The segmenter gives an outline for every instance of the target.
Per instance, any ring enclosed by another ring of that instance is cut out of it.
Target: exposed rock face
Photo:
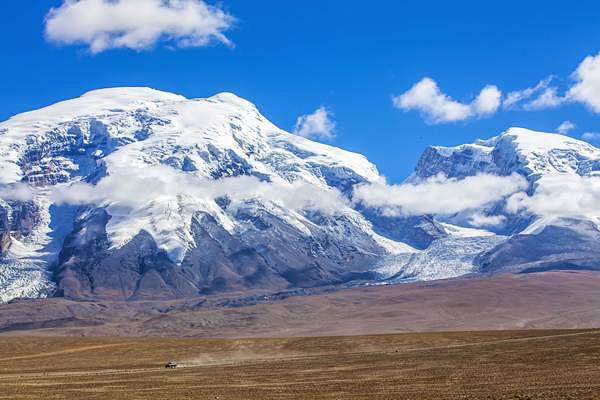
[[[196,214],[192,226],[195,246],[179,264],[173,262],[163,250],[159,249],[150,235],[143,231],[120,249],[111,249],[107,239],[106,226],[110,217],[103,209],[95,209],[77,223],[74,230],[65,241],[56,276],[61,295],[71,298],[138,299],[163,299],[189,297],[232,290],[266,289],[271,290],[337,284],[361,277],[371,276],[367,271],[383,250],[373,239],[359,231],[349,233],[344,240],[334,241],[324,229],[316,226],[309,239],[302,237],[283,220],[263,210],[247,213],[241,218],[252,218],[253,227],[240,234],[233,234],[224,229],[214,218],[206,214]],[[349,228],[345,221],[319,221],[324,228],[336,223],[343,228]]]
[[[2,202],[0,199],[0,254],[4,254],[9,248],[13,238],[19,240],[27,238],[34,230],[39,222],[39,211],[34,202]]]
[[[425,249],[430,246],[434,240],[448,236],[448,234],[442,226],[431,216],[383,216],[378,210],[370,209],[360,210],[372,224],[375,231],[380,234],[391,239],[405,243],[417,249]]]
[[[10,233],[10,223],[8,214],[8,210],[4,207],[0,206],[0,255],[3,255],[8,249],[10,245],[11,240]]]
[[[477,257],[476,262],[484,273],[490,273],[516,271],[525,272],[535,272],[570,269],[579,270],[600,270],[600,232],[595,224],[587,220],[564,219],[557,219],[533,234],[518,234],[491,250],[483,253]]]

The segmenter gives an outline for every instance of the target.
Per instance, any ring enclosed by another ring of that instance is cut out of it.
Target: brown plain
[[[547,331],[514,331],[405,334],[368,336],[261,339],[103,338],[3,337],[0,341],[0,399],[323,399],[600,399],[600,330]],[[173,359],[183,366],[174,370],[165,369],[164,364]]]

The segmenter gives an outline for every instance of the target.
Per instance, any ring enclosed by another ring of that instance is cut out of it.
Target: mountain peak
[[[250,105],[250,106],[254,107],[254,104],[247,100],[231,92],[222,92],[214,95],[208,98],[208,100],[211,100],[225,103],[240,104],[246,106]]]
[[[187,99],[180,95],[147,87],[111,87],[109,88],[102,88],[86,92],[79,98],[91,99],[96,101],[122,99],[156,101],[182,101]]]
[[[592,168],[600,159],[600,150],[589,143],[567,136],[555,133],[540,132],[518,127],[512,127],[499,135],[487,140],[478,140],[471,144],[465,144],[453,147],[433,146],[426,149],[409,181],[419,181],[441,173],[449,177],[458,178],[485,173],[508,175],[515,172],[534,180],[541,175],[557,173],[562,174],[579,174]]]
[[[545,151],[559,149],[570,149],[574,146],[596,150],[595,147],[586,142],[564,135],[557,133],[542,132],[518,127],[512,127],[507,130],[497,137],[498,140],[507,139],[513,140],[520,148]]]

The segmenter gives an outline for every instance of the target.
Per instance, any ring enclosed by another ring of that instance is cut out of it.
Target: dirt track
[[[353,398],[394,399],[484,398],[489,399],[526,398],[537,399],[600,399],[600,331],[504,331],[498,332],[438,333],[342,337],[219,340],[203,339],[125,339],[39,338],[13,337],[0,339],[0,398],[5,399],[107,399],[288,399],[292,398],[323,399]],[[162,364],[172,359],[184,364],[184,369],[165,370]]]

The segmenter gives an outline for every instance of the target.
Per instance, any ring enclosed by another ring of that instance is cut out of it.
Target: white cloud
[[[419,111],[432,123],[441,123],[459,121],[492,114],[496,112],[501,104],[503,109],[518,109],[528,111],[540,110],[558,107],[562,105],[575,102],[584,104],[593,112],[600,114],[600,54],[586,57],[571,75],[572,85],[563,90],[552,84],[555,77],[551,76],[539,82],[534,86],[520,90],[510,92],[503,98],[500,90],[495,86],[486,86],[481,92],[476,99],[469,103],[456,101],[441,91],[435,81],[430,78],[425,78],[414,85],[411,89],[399,96],[393,98],[394,106],[405,111],[415,110]]]
[[[34,192],[30,186],[26,184],[22,183],[16,183],[14,184],[4,185],[0,185],[0,199],[7,201],[29,201],[33,199]]]
[[[471,106],[473,115],[481,115],[492,114],[496,112],[500,106],[502,94],[496,86],[492,85],[488,85],[482,90]]]
[[[167,166],[153,166],[144,169],[143,174],[132,171],[113,173],[100,180],[96,185],[80,182],[41,189],[22,183],[0,185],[0,199],[7,201],[31,201],[42,189],[54,204],[87,205],[107,206],[112,205],[131,210],[142,209],[154,202],[186,197],[198,201],[211,201],[221,197],[228,197],[233,208],[254,199],[277,204],[283,207],[297,211],[308,210],[317,210],[327,214],[335,214],[350,204],[338,190],[322,188],[308,183],[297,181],[291,183],[286,181],[264,182],[253,176],[230,177],[214,180],[178,172]]]
[[[582,139],[583,139],[589,142],[595,142],[600,141],[600,133],[596,132],[587,132],[582,135]]]
[[[510,197],[506,207],[509,212],[517,212],[521,210],[527,210],[535,214],[548,217],[557,216],[586,217],[600,217],[600,177],[585,177],[574,175],[557,174],[544,176],[538,181],[536,189],[533,195],[529,196],[525,193],[517,193]]]
[[[333,114],[324,107],[321,107],[311,114],[301,116],[297,119],[296,124],[294,129],[294,133],[300,136],[308,138],[313,138],[327,140],[332,140],[335,136],[335,130],[336,124],[333,118]]]
[[[258,178],[250,176],[231,177],[215,180],[181,172],[167,166],[149,166],[142,169],[137,168],[113,172],[94,185],[83,183],[58,186],[48,190],[53,204],[91,205],[105,208],[111,218],[106,229],[112,248],[118,248],[127,243],[142,230],[151,234],[159,247],[167,252],[170,258],[180,263],[193,240],[192,220],[201,212],[209,214],[220,222],[227,229],[235,226],[232,217],[240,207],[254,207],[256,199],[273,211],[279,208],[300,213],[306,210],[315,210],[327,215],[337,215],[348,209],[348,202],[339,191],[302,182],[289,182],[282,179],[272,182],[261,182]],[[215,203],[216,199],[226,197],[230,200],[226,212]]]
[[[505,177],[485,174],[468,177],[461,180],[447,178],[440,175],[418,184],[407,184],[393,185],[375,184],[363,185],[356,188],[353,195],[353,201],[381,209],[384,214],[392,215],[452,214],[481,207],[485,205],[502,199],[512,194],[527,188],[527,182],[522,176],[515,174]]]
[[[307,183],[282,181],[278,182],[261,182],[258,178],[251,176],[242,176],[213,180],[189,174],[181,174],[166,166],[152,166],[144,169],[143,174],[131,171],[114,173],[105,177],[96,184],[78,183],[66,186],[57,186],[51,191],[50,198],[56,204],[84,205],[88,204],[117,206],[132,210],[142,209],[155,202],[168,201],[172,199],[185,198],[196,201],[210,201],[222,197],[228,197],[234,207],[246,201],[254,199],[276,203],[283,207],[298,211],[310,209],[332,214],[347,206],[346,201],[338,190],[321,188]]]
[[[575,102],[582,103],[595,113],[600,113],[600,54],[593,56],[588,56],[580,63],[575,71],[571,75],[573,83],[566,91],[563,95],[556,86],[550,86],[551,81],[554,80],[552,76],[538,83],[536,86],[519,91],[511,92],[508,94],[503,103],[503,107],[507,109],[519,107],[528,111],[554,108],[569,102]]]
[[[558,93],[558,89],[555,87],[550,87],[545,89],[538,97],[526,103],[523,107],[526,110],[538,110],[558,107],[560,105],[567,101],[566,97],[561,97]]]
[[[568,120],[567,120],[563,122],[556,128],[557,132],[564,135],[567,134],[576,128],[575,124]]]
[[[232,44],[223,32],[230,28],[234,21],[233,17],[221,9],[207,4],[202,0],[65,0],[60,7],[51,9],[46,18],[46,36],[49,41],[60,44],[80,44],[88,46],[92,54],[115,48],[128,48],[136,50],[148,49],[160,42],[171,44],[181,47],[195,47],[206,46],[213,42],[220,42],[230,46]]]
[[[572,77],[575,81],[575,83],[570,89],[567,94],[569,99],[583,103],[596,113],[600,113],[600,53],[596,56],[589,56],[584,59],[572,75]]]
[[[551,76],[541,81],[536,85],[532,87],[521,90],[509,92],[504,100],[502,105],[504,109],[509,109],[517,107],[519,103],[520,103],[524,100],[530,99],[532,96],[540,92],[548,87],[554,77]]]
[[[393,103],[396,108],[406,111],[416,110],[420,112],[432,123],[443,123],[461,121],[471,118],[488,115],[495,113],[500,105],[501,93],[497,87],[492,85],[486,86],[472,102],[467,104],[456,101],[441,91],[436,83],[433,79],[426,77],[417,83],[405,93],[393,98]]]
[[[502,225],[506,221],[506,217],[501,215],[488,215],[484,213],[478,212],[474,212],[476,213],[471,214],[468,219],[468,223],[472,226],[477,227],[496,227]]]

